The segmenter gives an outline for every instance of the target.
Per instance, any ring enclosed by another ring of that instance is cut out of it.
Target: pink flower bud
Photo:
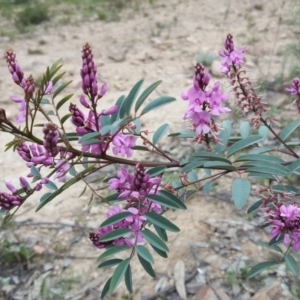
[[[118,107],[119,106],[115,105],[111,107],[110,108],[103,111],[102,114],[105,115],[110,115],[114,114],[118,111]]]
[[[26,189],[28,187],[28,183],[25,178],[21,177],[19,179],[21,185],[23,189]]]
[[[53,86],[53,85],[52,81],[49,81],[48,84],[45,89],[44,94],[47,95],[51,93]]]
[[[103,97],[107,91],[107,85],[108,84],[104,83],[101,88],[100,92],[99,93],[99,97]]]
[[[90,108],[90,106],[87,102],[84,96],[82,94],[80,97],[80,102],[84,107],[89,108]]]
[[[8,182],[5,182],[6,187],[14,194],[17,194],[17,190],[14,185]]]

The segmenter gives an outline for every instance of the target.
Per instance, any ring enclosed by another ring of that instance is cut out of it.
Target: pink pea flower
[[[69,163],[62,159],[56,163],[56,167],[58,167],[58,169],[54,177],[54,179],[56,179],[60,182],[66,182],[66,174],[70,167]]]
[[[127,157],[131,157],[133,153],[132,147],[135,146],[136,138],[132,136],[128,135],[118,134],[113,138],[112,144],[115,146],[112,149],[113,153],[116,155],[120,154],[122,157],[127,156]]]
[[[23,123],[26,119],[26,103],[24,98],[16,96],[12,96],[11,98],[14,102],[19,104],[19,107],[20,113],[15,121],[19,124]]]

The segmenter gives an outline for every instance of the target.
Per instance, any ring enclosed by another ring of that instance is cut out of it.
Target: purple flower
[[[99,97],[101,98],[106,94],[107,90],[107,85],[105,82],[101,87],[100,91],[99,92]]]
[[[44,94],[45,95],[51,94],[53,86],[53,85],[52,81],[49,81],[45,87]]]
[[[111,107],[110,108],[102,111],[102,115],[112,115],[116,113],[117,111],[118,113],[118,107],[119,106],[115,105]]]
[[[61,159],[56,163],[55,167],[58,168],[58,169],[54,177],[54,181],[55,180],[57,179],[60,182],[66,182],[66,174],[68,171],[70,167],[69,163],[62,159]]]
[[[8,67],[9,70],[12,75],[12,78],[14,82],[24,88],[26,84],[26,81],[24,77],[24,74],[21,68],[17,62],[16,58],[16,54],[11,50],[7,50],[5,54],[6,60]]]
[[[287,206],[282,204],[279,208],[274,209],[269,212],[269,219],[272,225],[271,234],[272,238],[273,238],[281,234],[284,235],[284,240],[283,242],[286,247],[292,246],[295,252],[300,252],[300,208],[295,205],[289,205]]]
[[[290,93],[292,95],[298,95],[296,94],[300,95],[300,80],[299,78],[295,78],[292,80],[292,84],[290,88],[286,88],[286,91]]]
[[[193,123],[197,134],[202,134],[200,133],[206,134],[210,132],[211,131],[210,122],[210,116],[209,112],[203,111],[199,113],[194,115],[193,118]]]
[[[19,124],[23,123],[26,119],[26,104],[25,99],[17,96],[12,96],[11,98],[15,103],[19,103],[19,109],[21,113],[20,114],[15,121]]]
[[[44,140],[43,144],[46,151],[47,156],[51,156],[54,157],[59,153],[59,149],[57,145],[58,140],[59,136],[59,133],[55,124],[51,123],[46,123],[44,126],[43,130],[44,136]]]
[[[6,192],[1,192],[0,195],[0,208],[3,210],[8,210],[16,206],[20,206],[22,202],[18,195],[12,195]]]
[[[131,157],[133,153],[132,147],[135,146],[136,139],[134,136],[128,135],[124,135],[120,133],[115,136],[114,137],[112,142],[113,146],[112,150],[115,155],[121,154],[121,155],[123,158],[126,154],[127,157]]]
[[[233,39],[232,35],[228,34],[224,44],[225,49],[221,51],[219,51],[219,55],[222,57],[221,66],[222,64],[221,71],[221,72],[225,74],[228,78],[229,77],[229,73],[231,66],[240,66],[245,63],[244,62],[243,58],[246,50],[245,46],[239,50],[235,49],[234,46]]]

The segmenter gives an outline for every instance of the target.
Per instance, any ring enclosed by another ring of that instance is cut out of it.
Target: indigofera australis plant
[[[249,270],[248,277],[253,277],[266,268],[285,262],[289,270],[295,275],[299,276],[299,269],[292,252],[300,252],[300,209],[297,199],[300,191],[297,187],[284,184],[286,178],[300,175],[300,160],[298,155],[300,140],[289,141],[292,134],[299,126],[300,80],[296,77],[287,91],[295,97],[295,120],[286,126],[277,134],[272,125],[280,120],[268,117],[268,110],[256,91],[243,65],[246,48],[235,49],[232,35],[228,34],[223,50],[218,53],[222,59],[222,70],[230,85],[230,93],[235,99],[242,116],[247,118],[255,135],[249,135],[249,127],[241,126],[241,135],[232,138],[229,120],[218,124],[218,117],[230,111],[225,105],[229,95],[222,91],[220,82],[213,82],[202,64],[196,64],[192,86],[180,96],[188,103],[183,119],[187,121],[187,130],[169,135],[176,139],[185,138],[190,140],[193,153],[181,161],[162,150],[158,144],[166,135],[170,125],[162,124],[149,139],[149,133],[155,128],[142,128],[141,119],[144,115],[167,104],[173,105],[176,98],[165,96],[144,103],[161,82],[157,81],[140,93],[143,80],[136,83],[127,96],[121,96],[113,106],[106,108],[102,102],[108,88],[107,83],[99,84],[97,77],[97,68],[90,45],[86,44],[82,50],[81,85],[82,93],[78,100],[69,104],[69,114],[62,116],[60,108],[71,99],[72,94],[61,98],[61,94],[71,81],[58,85],[65,72],[60,71],[62,65],[60,59],[47,69],[38,86],[32,76],[26,77],[16,58],[16,54],[11,50],[6,51],[6,61],[13,80],[21,88],[22,96],[12,96],[12,100],[19,104],[20,112],[16,120],[17,125],[7,119],[4,108],[0,109],[0,130],[15,136],[6,146],[6,150],[13,148],[30,169],[27,178],[21,177],[19,188],[6,181],[8,192],[0,192],[0,213],[4,215],[3,224],[7,223],[35,191],[46,190],[41,197],[37,212],[58,195],[83,179],[87,190],[90,186],[88,176],[115,164],[119,170],[114,177],[101,177],[102,185],[112,192],[107,196],[100,195],[92,188],[92,194],[98,196],[105,205],[110,205],[106,220],[89,235],[91,243],[102,251],[99,268],[115,267],[112,275],[103,288],[101,297],[113,292],[124,277],[128,292],[133,292],[130,263],[137,259],[150,276],[156,277],[152,265],[155,259],[145,245],[149,244],[158,255],[167,258],[167,231],[179,232],[179,228],[169,220],[164,213],[168,210],[186,209],[186,199],[205,186],[206,192],[214,181],[229,173],[235,176],[232,185],[233,201],[238,210],[245,206],[251,190],[251,184],[256,178],[265,180],[269,185],[259,187],[257,202],[248,208],[248,213],[264,216],[265,220],[263,226],[270,227],[270,241],[267,246],[278,252],[280,259],[260,263]],[[135,151],[147,151],[157,159],[150,162],[130,159]],[[164,173],[171,168],[179,168],[178,180],[169,183],[164,181]],[[267,135],[272,135],[278,142],[273,148],[265,144]],[[122,251],[128,251],[128,259],[110,258]],[[198,179],[198,169],[205,169],[210,176]],[[74,130],[70,132],[65,130],[65,122],[72,122]],[[45,119],[44,124],[37,124],[38,114]],[[126,166],[133,166],[135,170],[131,171]],[[284,161],[283,154],[290,159]]]

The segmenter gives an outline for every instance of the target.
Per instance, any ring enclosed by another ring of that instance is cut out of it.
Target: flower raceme
[[[192,87],[188,89],[188,91],[181,94],[182,100],[189,100],[189,105],[184,117],[185,120],[190,119],[192,122],[192,129],[197,135],[194,141],[200,143],[204,141],[208,147],[211,139],[213,139],[216,144],[218,141],[217,135],[219,132],[219,127],[211,116],[218,116],[223,113],[230,112],[229,108],[222,106],[223,103],[227,100],[228,96],[227,94],[223,94],[220,88],[220,82],[216,82],[211,89],[206,89],[210,81],[210,75],[205,71],[203,66],[198,63],[195,67],[195,75]],[[211,138],[207,135],[210,134]]]
[[[150,178],[150,174],[145,172],[144,166],[140,163],[138,163],[135,168],[134,175],[132,175],[123,167],[118,173],[117,178],[113,178],[109,180],[109,189],[117,191],[119,194],[118,199],[122,200],[126,200],[127,204],[125,208],[121,209],[116,206],[107,212],[107,218],[111,217],[122,212],[131,212],[130,216],[125,218],[112,226],[102,227],[95,233],[90,233],[90,239],[97,248],[104,248],[107,246],[112,244],[118,246],[126,244],[130,247],[134,247],[138,243],[143,243],[144,240],[141,234],[141,231],[147,218],[144,214],[150,211],[160,214],[162,211],[160,204],[148,200],[146,195],[153,194],[159,194],[159,185],[161,182],[161,178],[157,177]],[[99,240],[105,235],[115,229],[119,229],[121,228],[127,228],[131,230],[131,235],[125,238],[123,237],[107,242],[100,242]]]

